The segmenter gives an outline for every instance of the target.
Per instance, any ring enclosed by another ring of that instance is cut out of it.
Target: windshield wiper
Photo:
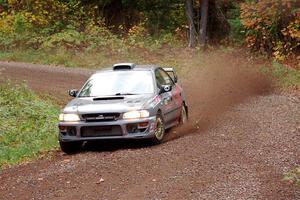
[[[115,96],[119,96],[128,95],[137,95],[133,93],[116,93]]]

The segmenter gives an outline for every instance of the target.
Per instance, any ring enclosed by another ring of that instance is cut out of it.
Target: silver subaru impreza
[[[113,66],[109,69],[102,70],[92,75],[83,86],[80,90],[70,90],[68,94],[74,98],[63,110],[59,117],[59,141],[62,152],[71,153],[79,149],[85,141],[109,139],[148,139],[155,143],[162,143],[166,130],[186,122],[188,118],[188,107],[182,87],[178,83],[176,74],[173,68],[162,68],[158,66],[147,66],[137,65],[130,63],[120,63]]]

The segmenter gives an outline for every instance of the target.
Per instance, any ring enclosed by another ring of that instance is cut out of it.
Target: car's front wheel
[[[186,123],[188,119],[187,111],[185,105],[183,104],[182,106],[181,113],[179,121],[180,126],[181,125]]]
[[[156,118],[156,126],[154,136],[154,138],[152,138],[152,142],[155,144],[158,144],[162,142],[164,138],[165,132],[165,127],[163,119],[159,113]]]
[[[64,142],[60,141],[59,144],[60,142],[60,147],[62,151],[68,154],[71,154],[75,152],[80,150],[82,145],[82,142]]]

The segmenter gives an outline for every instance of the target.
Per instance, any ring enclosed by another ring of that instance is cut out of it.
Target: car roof
[[[115,70],[114,71],[113,66],[108,68],[104,68],[95,72],[95,74],[106,72],[123,71],[153,71],[158,68],[160,68],[160,66],[156,65],[136,65],[131,69],[121,69]]]
[[[149,71],[154,72],[157,68],[161,68],[160,66],[156,65],[134,65],[134,67],[130,69],[120,69],[114,70],[114,68],[115,65],[110,67],[104,68],[102,69],[97,71],[93,74],[92,75],[90,78],[90,79],[98,77],[96,76],[102,73],[112,72],[129,71]]]

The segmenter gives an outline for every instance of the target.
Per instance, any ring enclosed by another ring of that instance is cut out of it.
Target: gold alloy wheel
[[[162,118],[159,116],[157,116],[156,123],[156,125],[155,136],[158,141],[162,141],[162,138],[163,140],[165,129],[164,131],[164,126]]]
[[[180,124],[185,124],[187,121],[187,115],[185,106],[183,104],[182,108],[180,120]]]

